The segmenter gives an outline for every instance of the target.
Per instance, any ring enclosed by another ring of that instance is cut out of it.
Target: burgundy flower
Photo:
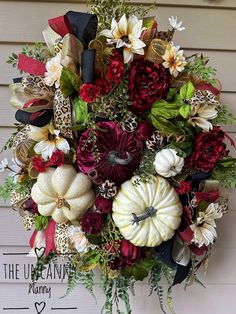
[[[99,233],[102,229],[104,225],[104,219],[102,215],[96,212],[87,212],[83,217],[81,222],[82,230],[87,233],[90,234],[94,234]]]
[[[46,171],[47,163],[40,158],[41,157],[35,156],[32,159],[32,165],[35,170],[40,173],[42,173]]]
[[[120,256],[111,261],[110,266],[113,269],[121,269],[121,268],[134,265],[136,261],[140,258],[142,258],[145,256],[144,253],[143,248],[135,246],[129,241],[125,239],[122,239],[120,245]]]
[[[86,83],[87,84],[82,84],[80,88],[80,92],[79,92],[81,99],[85,102],[90,103],[95,101],[100,94],[100,88],[94,84]]]
[[[147,140],[152,135],[154,130],[152,125],[147,121],[141,121],[138,125],[137,134],[138,138],[143,141]]]
[[[227,144],[223,143],[225,136],[224,132],[218,127],[214,127],[211,131],[207,132],[203,132],[199,133],[195,139],[194,144],[194,149],[191,155],[189,156],[188,161],[189,165],[193,168],[200,171],[207,172],[212,171],[218,161],[219,160],[228,155],[228,151],[226,149],[226,145]]]
[[[23,210],[27,211],[33,214],[39,213],[38,212],[38,207],[36,203],[34,202],[32,198],[30,198],[25,201],[24,202],[22,206],[23,208]]]
[[[62,151],[58,150],[56,150],[52,155],[49,162],[50,166],[55,166],[59,167],[64,164],[64,155]]]
[[[181,185],[175,189],[178,194],[182,195],[186,194],[191,191],[192,187],[192,181],[189,181],[185,182],[184,180],[180,180],[179,184]]]
[[[106,73],[106,77],[108,81],[115,84],[119,84],[124,75],[124,64],[123,59],[121,55],[115,52],[111,55],[108,66],[107,67]]]
[[[167,70],[163,66],[141,58],[142,59],[137,59],[132,62],[129,80],[129,88],[130,98],[133,103],[132,110],[136,112],[141,113],[146,110],[150,109],[153,103],[159,99],[166,97],[168,91],[169,85],[169,74]]]
[[[102,78],[100,78],[96,80],[96,83],[95,83],[98,88],[99,88],[101,96],[102,95],[107,95],[110,91],[112,87],[110,83],[106,80]]]
[[[202,201],[206,201],[210,203],[215,203],[219,198],[219,192],[217,189],[216,191],[202,192],[196,192],[194,193],[196,201],[196,205],[197,204]]]
[[[112,207],[112,199],[107,199],[99,195],[99,196],[96,197],[95,204],[96,210],[101,213],[109,213],[111,211]]]
[[[119,184],[129,179],[133,175],[134,170],[138,168],[140,161],[143,147],[142,143],[135,134],[124,132],[116,122],[100,122],[96,124],[95,134],[96,136],[96,143],[89,139],[92,131],[89,129],[84,132],[80,138],[77,153],[77,162],[80,170],[88,175],[95,183],[99,184],[104,181],[109,180]],[[94,156],[92,149],[95,145],[98,152],[98,157]]]

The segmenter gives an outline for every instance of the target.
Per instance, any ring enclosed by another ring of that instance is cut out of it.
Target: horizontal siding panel
[[[184,6],[197,7],[216,8],[236,8],[236,4],[234,0],[182,0],[158,0],[158,6]],[[44,2],[49,3],[47,2],[60,3],[68,3],[68,5],[72,3],[86,3],[86,1],[84,0],[68,0],[70,1],[62,0],[34,0],[34,2]],[[148,5],[153,4],[153,0],[131,0],[130,3],[133,4],[137,4]],[[23,2],[28,2],[33,1],[31,0],[27,0]],[[22,2],[21,0],[15,0],[18,2]],[[10,0],[6,0],[4,1],[8,1]]]
[[[236,62],[236,52],[207,51],[203,50],[196,52],[201,52],[206,56],[210,58],[209,64],[217,69],[217,77],[221,80],[222,86],[222,90],[230,92],[236,92],[235,76]],[[0,85],[5,85],[11,83],[13,78],[20,76],[18,70],[14,68],[10,65],[6,63],[7,58],[12,52],[19,53],[21,49],[22,45],[20,44],[14,44],[8,45],[0,44],[0,65],[1,71],[5,74],[0,76]],[[193,50],[186,50],[185,52],[187,56],[191,56],[192,54],[197,53]]]
[[[161,29],[168,28],[168,17],[171,15],[176,15],[183,21],[187,29],[184,33],[176,33],[175,41],[180,43],[183,47],[194,48],[225,49],[236,50],[236,40],[234,36],[229,38],[226,34],[232,33],[236,26],[236,12],[233,10],[207,10],[203,8],[196,8],[193,15],[191,8],[183,7],[162,7],[150,13],[156,16]],[[63,14],[69,10],[86,11],[86,5],[79,3],[73,3],[69,6],[65,3],[47,3],[47,5],[41,2],[22,2],[12,1],[10,2],[0,1],[0,41],[9,42],[27,42],[42,41],[42,31],[47,24],[47,20],[52,17]],[[15,27],[12,27],[12,20],[14,20]],[[7,32],[3,32],[2,29],[7,29]],[[211,22],[211,27],[209,27],[209,19]],[[37,12],[37,14],[32,14],[32,12]]]
[[[94,289],[96,296],[96,300],[91,297],[82,285],[78,285],[76,288],[67,298],[59,299],[65,293],[64,285],[56,284],[50,285],[52,292],[52,298],[48,300],[47,296],[39,295],[28,295],[29,284],[14,284],[16,285],[8,284],[2,285],[1,293],[0,308],[7,307],[18,306],[29,307],[29,310],[21,311],[17,311],[17,313],[32,314],[36,313],[34,303],[43,301],[47,304],[42,314],[57,313],[81,313],[91,314],[100,313],[102,307],[104,302],[104,296],[99,287],[95,284]],[[210,285],[205,289],[199,285],[195,284],[194,286],[190,287],[185,292],[183,285],[177,286],[173,288],[174,306],[176,313],[187,314],[210,314],[208,313],[220,314],[224,313],[227,308],[227,314],[236,314],[236,308],[226,306],[229,304],[235,304],[236,285]],[[136,284],[135,289],[135,296],[130,295],[131,301],[131,307],[134,314],[149,314],[160,313],[158,297],[155,294],[148,298],[149,291],[149,287],[141,284]],[[50,310],[56,307],[76,307],[75,310],[60,311]],[[7,314],[16,314],[16,310],[7,310]],[[216,301],[221,299],[221,303]],[[114,307],[114,313],[117,313]]]

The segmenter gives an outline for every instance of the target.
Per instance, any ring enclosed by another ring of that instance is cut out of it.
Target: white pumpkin
[[[82,173],[77,173],[74,167],[70,165],[63,165],[55,169],[56,168],[48,168],[46,172],[39,174],[37,181],[34,185],[31,192],[32,199],[38,204],[38,209],[39,213],[45,216],[51,216],[58,223],[64,223],[78,219],[94,204],[95,199],[95,195],[92,189],[92,183],[88,176]]]
[[[173,177],[177,175],[177,174],[181,172],[184,165],[184,158],[178,156],[176,150],[172,149],[166,149],[168,148],[164,149],[163,149],[156,154],[154,164],[155,169],[158,174],[164,177]]]
[[[140,182],[134,185],[134,181],[139,178],[135,176],[121,185],[121,189],[113,201],[113,211],[112,216],[115,223],[124,237],[135,245],[140,246],[154,247],[159,245],[164,241],[166,241],[174,236],[175,231],[179,226],[181,221],[182,207],[178,196],[174,189],[165,178],[154,176],[147,182]]]

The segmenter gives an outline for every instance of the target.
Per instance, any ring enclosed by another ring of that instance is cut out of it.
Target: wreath
[[[124,302],[127,313],[131,313],[128,290],[133,290],[135,282],[147,278],[150,288],[150,294],[157,293],[163,313],[165,313],[161,277],[165,277],[169,284],[167,304],[172,310],[171,288],[185,280],[187,286],[198,280],[196,271],[201,267],[207,267],[212,248],[216,240],[216,223],[228,210],[226,188],[236,186],[236,159],[231,156],[225,142],[226,138],[234,146],[233,140],[220,128],[220,124],[231,124],[236,121],[226,106],[221,103],[221,83],[215,78],[216,70],[208,65],[208,57],[196,54],[187,57],[183,50],[172,41],[175,31],[182,32],[185,28],[176,17],[169,17],[170,30],[161,31],[154,17],[145,17],[149,11],[122,3],[119,7],[112,1],[90,1],[92,13],[85,13],[69,11],[63,16],[50,19],[49,25],[43,32],[46,45],[37,43],[33,46],[24,47],[19,55],[12,54],[7,62],[18,67],[22,75],[10,84],[11,96],[10,104],[16,109],[16,131],[4,146],[4,150],[11,149],[13,156],[13,165],[6,159],[2,160],[0,170],[8,170],[9,174],[0,190],[2,199],[10,198],[12,207],[19,212],[26,230],[34,229],[30,241],[30,256],[38,256],[37,264],[32,274],[32,279],[37,280],[43,266],[62,257],[66,263],[69,275],[67,294],[80,281],[92,293],[95,268],[99,268],[102,274],[100,280],[106,299],[103,310],[110,314],[115,303],[119,312],[119,299]]]

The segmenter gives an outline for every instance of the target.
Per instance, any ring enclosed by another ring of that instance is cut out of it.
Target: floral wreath
[[[225,143],[226,138],[234,146],[232,139],[220,128],[220,124],[233,124],[236,120],[221,101],[221,84],[215,77],[216,70],[208,65],[208,58],[197,54],[188,57],[173,41],[174,33],[185,29],[175,16],[169,18],[170,30],[160,31],[155,17],[145,17],[147,11],[124,4],[111,6],[110,1],[90,1],[91,13],[69,12],[62,16],[49,20],[49,26],[42,32],[47,46],[37,43],[32,47],[26,46],[19,55],[12,54],[7,61],[21,71],[22,77],[14,79],[11,85],[11,104],[16,110],[16,131],[4,146],[4,150],[11,149],[14,157],[12,166],[5,158],[1,163],[0,171],[8,170],[9,174],[0,190],[0,196],[4,199],[10,198],[12,207],[20,213],[26,230],[34,229],[30,242],[31,250],[29,255],[38,257],[37,264],[32,274],[32,279],[37,281],[41,268],[58,257],[65,258],[69,271],[68,294],[79,281],[92,293],[95,267],[101,270],[101,282],[106,298],[104,312],[112,313],[113,301],[119,307],[119,298],[125,303],[127,313],[131,313],[128,290],[133,290],[134,283],[147,277],[151,293],[157,293],[164,314],[163,290],[160,284],[161,276],[165,277],[169,284],[167,304],[172,311],[171,287],[185,280],[187,286],[198,280],[196,273],[200,266],[207,267],[212,248],[217,236],[215,223],[228,211],[226,187],[236,187],[236,160],[230,156]]]

